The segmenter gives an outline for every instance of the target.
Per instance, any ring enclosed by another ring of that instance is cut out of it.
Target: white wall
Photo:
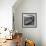
[[[23,33],[23,37],[26,38],[31,39],[35,41],[36,46],[41,46],[41,32],[40,34],[41,30],[41,1],[39,0],[23,0],[22,2],[18,4],[19,3],[15,3],[14,7],[13,5],[13,10],[15,22],[14,21],[15,25],[15,29],[19,31],[17,32],[22,32]],[[37,13],[37,28],[22,28],[22,15],[23,11],[25,13]],[[17,1],[20,2],[22,0],[18,1],[20,0]],[[16,7],[16,5],[17,5],[17,6]]]
[[[19,1],[15,3],[13,7],[13,11],[15,18],[14,18],[15,20],[14,25],[15,23],[15,29],[19,31],[17,32],[22,32],[24,36],[24,38],[28,37],[26,38],[31,39],[35,41],[36,46],[46,46],[46,0],[24,0],[20,3],[17,3],[21,1],[21,0],[20,1],[18,0]],[[22,28],[22,14],[23,12],[30,13],[37,13],[37,28]]]
[[[46,0],[42,0],[41,3],[41,37],[42,39],[41,38],[42,42],[42,46],[46,46]]]
[[[6,27],[10,29],[12,28],[12,7],[16,1],[17,0],[0,0],[0,27]]]

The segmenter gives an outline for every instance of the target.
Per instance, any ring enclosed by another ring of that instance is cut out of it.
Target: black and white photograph
[[[29,27],[33,28],[37,27],[37,13],[23,13],[22,16],[22,27]]]

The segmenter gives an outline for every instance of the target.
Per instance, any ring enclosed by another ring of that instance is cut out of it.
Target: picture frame
[[[27,28],[36,28],[37,26],[37,13],[22,13],[22,27]]]

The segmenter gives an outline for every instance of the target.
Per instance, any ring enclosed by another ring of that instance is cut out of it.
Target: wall
[[[15,30],[18,30],[18,32],[22,32],[23,34],[24,39],[27,39],[25,38],[29,39],[34,40],[34,41],[36,45],[37,46],[41,46],[41,31],[42,33],[41,28],[41,15],[42,17],[41,12],[41,0],[23,0],[21,3],[17,3],[20,2],[21,0],[20,1],[18,0],[19,1],[17,2],[16,2],[14,6],[13,7],[14,20],[16,20],[14,22],[15,26]],[[37,28],[22,28],[22,15],[23,11],[25,13],[37,13]],[[43,22],[43,21],[42,20],[42,22]]]
[[[41,37],[42,39],[41,38],[42,42],[42,46],[46,46],[46,0],[42,0],[41,3]]]
[[[15,0],[0,0],[0,27],[6,27],[10,29],[12,28],[12,8],[13,4],[17,1]]]

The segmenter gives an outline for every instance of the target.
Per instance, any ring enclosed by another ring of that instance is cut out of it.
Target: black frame
[[[37,13],[22,13],[22,28],[36,28],[37,26]],[[29,21],[29,22],[25,22],[28,21]],[[30,24],[28,23],[30,22]]]

